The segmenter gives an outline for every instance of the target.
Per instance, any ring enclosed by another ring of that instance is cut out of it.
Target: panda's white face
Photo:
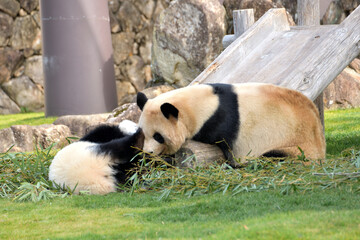
[[[218,105],[218,98],[214,95],[211,87],[206,85],[189,88],[184,88],[171,91],[160,95],[153,99],[148,99],[143,93],[139,92],[137,96],[137,103],[142,112],[139,121],[139,126],[144,133],[145,137],[144,146],[143,150],[147,152],[151,152],[155,154],[173,154],[179,150],[186,140],[192,138],[195,134],[209,117],[214,112]]]
[[[186,140],[185,132],[180,121],[171,116],[169,119],[165,118],[161,112],[162,111],[149,111],[146,109],[141,116],[139,121],[139,125],[142,129],[145,137],[143,150],[145,152],[152,153],[157,155],[162,154],[173,154],[178,151]]]

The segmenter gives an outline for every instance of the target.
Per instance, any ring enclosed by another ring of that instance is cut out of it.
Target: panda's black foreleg
[[[222,151],[227,162],[231,167],[236,168],[240,166],[240,165],[235,159],[232,151],[230,146],[227,143],[223,142],[219,142],[217,145]]]

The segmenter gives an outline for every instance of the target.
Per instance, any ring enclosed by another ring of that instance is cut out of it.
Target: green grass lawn
[[[37,112],[35,113],[24,113],[18,114],[0,115],[0,129],[6,128],[11,126],[14,125],[34,125],[49,124],[53,123],[56,119],[56,117],[51,117],[45,118],[45,114],[42,112]]]
[[[335,110],[329,111],[325,111],[325,133],[327,145],[327,153],[331,155],[336,156],[345,149],[350,148],[360,148],[360,108],[354,108],[356,109]]]
[[[328,160],[321,165],[305,166],[300,163],[294,164],[290,161],[269,163],[262,161],[255,161],[246,168],[234,170],[216,168],[212,171],[199,169],[191,171],[175,172],[174,176],[185,179],[190,176],[192,180],[182,181],[167,181],[163,179],[154,179],[159,185],[142,185],[132,194],[128,191],[99,196],[68,196],[34,202],[12,200],[17,193],[8,193],[10,188],[16,189],[22,181],[34,183],[39,179],[47,177],[47,169],[54,152],[42,150],[32,155],[24,154],[14,154],[0,155],[0,239],[358,239],[360,235],[360,176],[356,173],[360,171],[360,108],[325,112],[325,120]],[[189,184],[197,191],[184,191],[181,184]],[[236,172],[239,176],[238,183],[230,184]],[[205,184],[213,188],[208,194],[203,188]],[[172,173],[168,171],[161,177],[170,178]],[[39,189],[30,184],[34,192]],[[7,165],[13,165],[13,172]],[[314,173],[324,174],[314,177]],[[336,176],[332,173],[345,173]],[[212,182],[203,183],[210,178]],[[169,193],[165,198],[163,193]]]
[[[299,193],[288,195],[284,195],[272,192],[245,193],[237,196],[214,194],[190,198],[182,197],[158,202],[153,193],[129,195],[125,193],[110,194],[106,196],[74,196],[69,198],[44,201],[36,204],[28,202],[20,203],[1,200],[0,239],[161,239],[177,238],[194,239],[341,239],[356,239],[360,234],[360,195],[341,189],[336,190],[315,191],[305,194]]]

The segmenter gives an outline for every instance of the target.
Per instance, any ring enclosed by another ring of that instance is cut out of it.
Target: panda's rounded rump
[[[97,145],[93,143],[80,141],[70,144],[58,152],[51,164],[49,170],[49,179],[62,186],[69,187],[71,190],[75,188],[74,194],[77,194],[81,191],[88,191],[92,194],[104,194],[116,191],[116,181],[114,177],[114,171],[111,167],[112,164],[111,157],[107,155],[97,154]]]

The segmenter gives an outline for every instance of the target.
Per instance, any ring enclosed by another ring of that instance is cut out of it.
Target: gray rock
[[[219,55],[222,49],[222,39],[225,34],[226,29],[225,16],[225,10],[218,0],[201,1],[199,0],[178,0],[171,2],[169,7],[161,13],[154,27],[152,54],[152,71],[157,78],[162,78],[167,82],[179,86],[186,86]]]
[[[126,81],[116,81],[117,92],[118,98],[118,105],[123,105],[124,103],[128,103],[131,102],[136,93],[136,89],[134,87],[130,82]]]
[[[0,12],[0,46],[6,46],[10,37],[12,33],[13,23],[13,19],[7,14]]]
[[[360,60],[359,58],[355,58],[350,64],[349,67],[353,69],[358,73],[360,74]]]
[[[112,39],[114,54],[114,62],[118,65],[122,63],[124,61],[131,55],[134,41],[135,34],[131,32],[120,32],[122,33],[114,34],[112,35]]]
[[[322,24],[338,24],[344,20],[346,16],[344,12],[343,6],[340,1],[332,1],[329,6],[322,19]]]
[[[12,16],[12,17],[16,17],[20,9],[20,5],[18,1],[14,0],[0,0],[0,10]]]
[[[345,11],[351,11],[355,9],[360,3],[360,1],[358,0],[341,0],[342,5]]]
[[[7,129],[0,129],[0,153],[3,153],[7,151],[10,147],[15,145],[15,140],[14,135],[11,129],[9,128],[5,128]]]
[[[136,103],[127,103],[113,110],[112,112],[106,121],[106,123],[113,124],[117,124],[124,120],[129,120],[137,123],[141,114],[141,110],[138,107]]]
[[[14,125],[10,127],[13,133],[16,145],[15,143],[15,145],[17,149],[23,152],[27,152],[35,150],[34,149],[34,144],[33,131],[33,127],[28,125]]]
[[[23,55],[20,51],[9,48],[0,48],[0,84],[1,84],[7,81],[11,78],[11,76],[15,69],[19,66],[23,59]]]
[[[0,114],[11,114],[20,113],[21,110],[20,109],[16,104],[15,102],[10,99],[4,91],[0,88]]]
[[[136,7],[134,6],[133,1],[123,1],[116,15],[116,16],[119,21],[122,31],[129,32],[139,32],[142,28],[142,18],[140,13]]]
[[[109,10],[114,13],[117,12],[120,6],[120,4],[118,0],[109,0],[108,2]]]
[[[136,103],[136,98],[134,94],[132,100],[130,101],[134,103],[129,103],[123,104],[119,107],[113,110],[111,114],[109,116],[106,122],[112,124],[116,123],[117,124],[124,120],[130,120],[137,123],[139,119],[141,112]],[[158,86],[145,89],[142,92],[149,98],[153,98],[161,94],[169,91],[174,89],[173,87],[165,85],[160,85],[162,86]]]
[[[254,17],[256,21],[263,15],[271,8],[286,8],[288,20],[290,25],[295,26],[294,17],[297,17],[296,11],[297,9],[297,1],[291,0],[241,0],[243,1],[235,0],[224,0],[224,6],[226,10],[227,15],[228,27],[227,34],[234,34],[233,25],[233,11],[243,9],[254,9]]]
[[[240,9],[254,8],[254,13],[255,21],[256,21],[268,11],[269,9],[274,8],[281,8],[283,7],[281,4],[275,3],[271,0],[256,0],[258,1],[250,0],[242,0],[240,4]]]
[[[133,55],[135,56],[130,56],[127,61],[127,63],[125,67],[126,70],[126,74],[128,78],[135,87],[137,91],[140,91],[144,89],[146,82],[145,80],[144,63],[141,57],[137,56]]]
[[[36,11],[33,11],[31,14],[31,15],[35,21],[38,27],[41,28],[41,19],[40,12]]]
[[[174,87],[166,85],[158,85],[160,86],[156,86],[144,89],[142,92],[143,93],[147,96],[147,98],[151,99],[156,97],[163,93],[173,90],[174,90]],[[136,99],[132,100],[135,102],[136,102]]]
[[[151,62],[151,51],[152,43],[149,41],[145,41],[145,43],[141,45],[139,49],[140,51],[140,55],[142,59],[143,59],[145,64],[150,64]]]
[[[54,144],[54,148],[61,148],[68,144],[67,138],[72,136],[69,128],[64,125],[59,125],[47,124],[43,125],[36,126],[22,125],[15,125],[5,129],[0,130],[0,152],[6,151],[12,146],[11,152],[25,152],[34,151],[36,146],[38,147],[45,148],[49,147],[52,144]]]
[[[114,14],[114,12],[113,14],[110,10],[109,14],[110,20],[110,25],[111,31],[112,33],[116,33],[120,32],[121,28],[120,29],[120,25]]]
[[[72,115],[62,116],[55,120],[53,124],[56,125],[64,125],[68,127],[73,135],[80,137],[81,137],[86,133],[86,129],[93,125],[97,125],[97,124],[105,122],[105,121],[109,115],[110,114],[104,114],[83,115]]]
[[[32,48],[38,39],[38,37],[40,30],[37,26],[37,25],[35,21],[32,16],[28,15],[27,16],[21,17],[16,18],[16,19],[14,23],[13,31],[11,41],[11,46],[15,49],[19,50],[20,49]]]
[[[25,68],[24,73],[29,77],[36,83],[42,86],[44,86],[43,66],[42,63],[42,56],[32,56],[34,57],[27,58],[25,62]]]
[[[70,129],[67,126],[63,125],[46,124],[44,125],[34,126],[33,129],[33,136],[35,144],[43,148],[46,148],[53,144],[54,144],[54,148],[62,148],[68,144],[69,143],[67,139],[67,138],[72,136]]]
[[[43,110],[44,104],[44,95],[42,91],[31,81],[29,77],[25,76],[20,76],[22,77],[12,79],[2,85],[3,90],[8,94],[11,99],[13,99],[18,106],[23,107],[31,111],[39,111]]]
[[[134,3],[134,4],[147,19],[151,19],[155,6],[155,1],[151,0],[135,0]]]
[[[39,3],[39,1],[37,0],[19,0],[20,2],[20,6],[25,10],[26,10],[27,13],[30,13],[38,7]]]
[[[345,108],[352,107],[360,107],[360,74],[351,69],[347,67],[346,69],[339,74],[333,82],[329,84],[329,86],[325,89],[324,94],[324,106],[329,109]]]

